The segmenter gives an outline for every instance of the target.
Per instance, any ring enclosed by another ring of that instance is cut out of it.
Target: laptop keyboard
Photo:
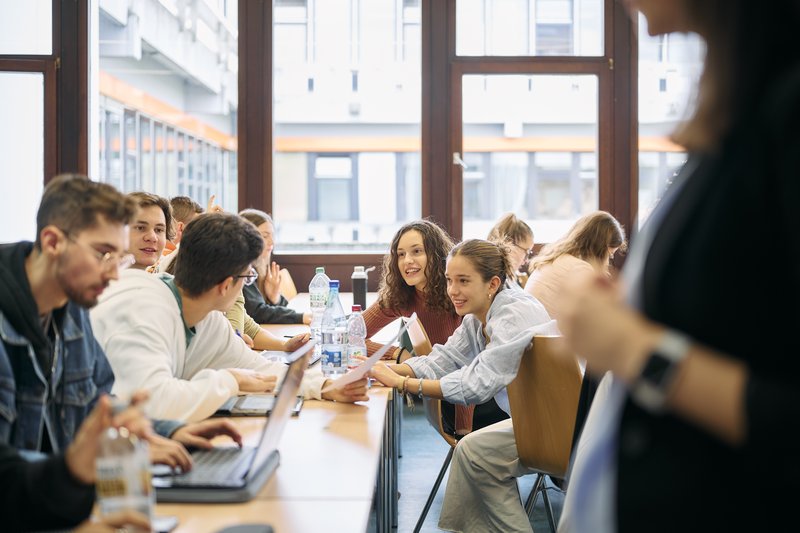
[[[256,448],[248,447],[243,448],[231,447],[197,451],[192,454],[194,465],[191,471],[174,477],[173,485],[179,486],[184,485],[206,485],[210,486],[217,485],[224,486],[240,480],[244,477],[250,464],[250,460]]]

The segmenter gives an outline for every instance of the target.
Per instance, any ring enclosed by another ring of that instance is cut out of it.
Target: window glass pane
[[[639,168],[638,217],[640,225],[645,221],[668,184],[685,161],[686,155],[683,148],[671,142],[669,137],[680,121],[687,117],[691,110],[686,105],[694,99],[693,91],[701,70],[704,51],[702,41],[696,36],[686,35],[648,36],[646,19],[639,15],[639,63],[638,67],[639,135]]]
[[[94,98],[107,112],[98,114],[102,137],[93,150],[101,163],[99,180],[111,183],[126,192],[141,189],[167,197],[185,193],[205,207],[209,194],[215,194],[217,202],[228,211],[238,210],[238,194],[235,180],[230,182],[228,172],[209,172],[208,152],[211,148],[226,154],[236,150],[236,128],[238,55],[236,2],[186,2],[171,0],[147,0],[134,11],[128,9],[127,2],[91,2],[98,11],[98,28],[91,36],[99,51],[99,64],[91,67],[97,71],[99,95]]]
[[[34,240],[36,236],[36,213],[43,189],[44,177],[44,79],[42,73],[0,72],[0,85],[3,95],[0,101],[0,142],[0,187],[5,194],[0,194],[0,242],[9,242],[23,239]]]
[[[0,55],[52,55],[52,0],[0,0]]]
[[[281,1],[275,4],[274,19],[274,115],[273,218],[275,223],[277,251],[384,251],[398,226],[422,215],[419,153],[420,89],[420,2],[411,0],[378,1],[327,0],[313,3]],[[287,61],[297,50],[289,50],[309,35],[312,46],[305,57]]]
[[[578,217],[598,207],[597,139],[598,123],[598,81],[596,76],[536,75],[532,76],[510,75],[483,76],[469,75],[463,77],[463,139],[464,159],[468,167],[463,171],[463,233],[465,238],[487,238],[490,229],[504,213],[513,212],[532,226],[535,242],[549,242],[561,236]]]
[[[503,55],[524,56],[564,55],[569,56],[597,56],[603,54],[603,0],[456,0],[456,54],[463,56],[498,56]]]

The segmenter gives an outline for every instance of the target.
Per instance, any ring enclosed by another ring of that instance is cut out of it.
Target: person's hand
[[[310,340],[310,333],[302,333],[295,336],[291,338],[286,340],[284,344],[284,351],[292,352],[298,349],[305,344]]]
[[[100,517],[93,517],[80,524],[76,529],[72,530],[75,533],[116,533],[122,530],[127,531],[142,531],[151,532],[151,527],[149,518],[143,514],[131,509],[126,509],[121,511],[113,513]]]
[[[101,396],[90,414],[80,426],[72,442],[65,452],[65,460],[68,470],[75,479],[86,484],[93,484],[96,476],[95,461],[98,453],[101,434],[110,427],[127,427],[131,433],[143,438],[147,438],[153,435],[151,424],[138,407],[148,396],[147,391],[141,391],[134,394],[131,399],[130,405],[117,415],[113,415],[111,399],[107,394]]]
[[[313,316],[311,312],[307,312],[303,313],[303,324],[308,325],[310,325],[312,321]]]
[[[385,386],[399,388],[402,384],[404,377],[391,370],[385,363],[378,361],[373,366],[368,373],[369,377],[375,379]]]
[[[322,394],[322,399],[350,403],[360,401],[368,401],[369,397],[367,394],[368,384],[368,380],[364,378],[347,385],[341,389],[336,389]],[[330,382],[330,380],[326,380],[323,384],[323,390]]]
[[[275,304],[280,301],[280,293],[281,277],[280,266],[274,261],[269,264],[265,270],[263,282],[262,286],[263,288],[265,298],[273,304]]]
[[[223,208],[217,204],[215,204],[215,200],[216,194],[211,194],[208,200],[206,211],[208,213],[224,212]]]
[[[205,449],[209,449],[213,447],[211,440],[217,436],[224,435],[229,436],[240,448],[242,445],[242,436],[231,421],[226,419],[210,419],[199,422],[188,424],[180,428],[172,434],[172,439],[177,441],[187,447],[191,447]]]
[[[178,441],[155,434],[148,439],[151,463],[167,465],[174,469],[179,467],[184,473],[192,469],[192,460],[191,456],[184,446]]]
[[[245,333],[240,333],[240,336],[245,343],[246,343],[248,347],[253,348],[254,346],[254,342],[253,340],[250,336]]]
[[[241,392],[271,392],[275,389],[277,378],[276,376],[263,374],[249,369],[229,368],[228,371],[233,375],[237,382]]]
[[[587,275],[565,284],[560,302],[558,325],[567,343],[569,349],[587,360],[587,368],[596,375],[601,375],[609,370],[619,377],[626,380],[638,374],[643,355],[649,351],[639,345],[653,344],[652,337],[660,331],[624,303],[619,285],[604,275]]]

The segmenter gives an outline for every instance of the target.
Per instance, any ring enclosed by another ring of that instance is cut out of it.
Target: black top
[[[794,498],[800,494],[800,442],[790,434],[800,418],[800,335],[800,185],[800,70],[795,70],[726,141],[717,156],[705,155],[683,185],[654,238],[645,263],[642,280],[642,306],[646,317],[686,333],[698,342],[745,362],[750,372],[745,401],[747,432],[745,445],[735,449],[681,417],[648,413],[628,399],[622,414],[618,453],[617,521],[620,531],[777,531],[776,524],[795,523]]]
[[[243,292],[245,299],[245,309],[248,315],[259,324],[303,324],[303,314],[287,307],[288,301],[281,294],[280,301],[276,304],[272,304],[266,301],[256,284],[244,285]]]

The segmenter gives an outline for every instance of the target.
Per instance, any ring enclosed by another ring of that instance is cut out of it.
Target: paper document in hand
[[[391,340],[358,366],[345,374],[330,382],[321,392],[323,393],[342,388],[348,384],[355,382],[365,377],[367,373],[377,361],[381,359],[400,337],[410,324],[416,323],[417,316],[414,312],[401,326],[395,336]]]

